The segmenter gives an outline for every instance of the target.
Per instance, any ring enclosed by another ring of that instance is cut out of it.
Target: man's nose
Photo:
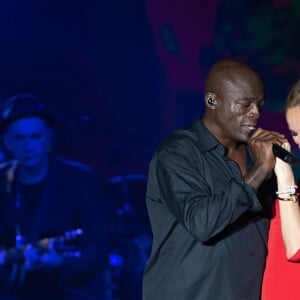
[[[250,108],[250,116],[255,117],[257,120],[260,116],[260,109],[258,105],[254,103],[253,102]]]
[[[32,148],[34,144],[32,140],[30,139],[26,139],[25,142],[25,148],[27,149],[31,149]]]

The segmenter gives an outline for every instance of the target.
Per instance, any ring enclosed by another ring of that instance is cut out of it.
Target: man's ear
[[[206,106],[210,108],[211,109],[215,109],[217,105],[217,102],[215,93],[210,93],[210,92],[205,95],[205,100]]]

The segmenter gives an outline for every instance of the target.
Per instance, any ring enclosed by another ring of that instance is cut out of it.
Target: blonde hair
[[[289,92],[288,96],[287,97],[285,107],[286,109],[298,106],[300,106],[300,80],[298,80],[294,85]]]

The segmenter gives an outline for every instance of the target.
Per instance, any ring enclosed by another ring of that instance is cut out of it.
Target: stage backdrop
[[[300,76],[299,54],[300,2],[296,0],[243,1],[223,0],[200,1],[194,0],[140,0],[32,1],[11,0],[1,2],[0,9],[1,14],[0,23],[1,38],[0,43],[0,95],[2,99],[20,92],[33,92],[38,94],[59,113],[60,119],[57,125],[56,148],[59,153],[92,165],[105,182],[114,176],[132,173],[146,174],[151,155],[161,139],[171,131],[189,124],[203,112],[203,83],[208,67],[218,59],[228,57],[242,59],[254,66],[261,74],[266,84],[267,99],[262,125],[288,133],[282,111],[285,98],[290,87]]]

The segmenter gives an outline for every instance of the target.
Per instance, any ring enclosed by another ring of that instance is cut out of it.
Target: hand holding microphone
[[[290,154],[291,147],[288,142],[286,142],[279,146],[276,143],[272,146],[277,145],[277,146],[274,147],[277,155],[276,158],[276,162],[275,166],[274,171],[277,177],[278,192],[279,191],[284,191],[288,189],[291,187],[295,188],[295,180],[293,171],[291,165],[292,163],[296,163],[297,158]],[[289,195],[285,195],[281,200],[286,198],[286,196],[291,196]],[[281,195],[282,194],[278,194],[279,200]]]
[[[300,163],[300,159],[299,159],[296,157],[289,151],[282,147],[277,144],[273,144],[272,149],[274,156],[278,157],[279,158],[285,162],[291,164],[295,164]]]
[[[248,145],[252,152],[255,163],[255,165],[266,172],[269,172],[273,170],[275,165],[275,160],[273,148],[274,144],[278,144],[281,145],[287,141],[284,135],[278,132],[266,130],[259,127],[252,135],[248,141]]]

